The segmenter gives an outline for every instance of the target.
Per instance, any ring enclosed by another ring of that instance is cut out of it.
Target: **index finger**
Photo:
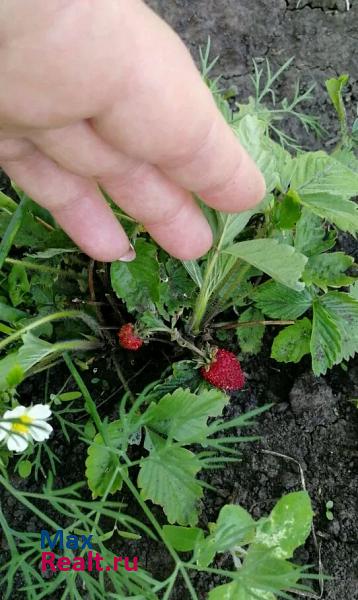
[[[179,185],[201,196],[211,207],[230,212],[238,212],[254,205],[262,199],[265,193],[265,185],[261,173],[220,113],[210,92],[201,77],[184,45],[172,30],[142,3],[133,3],[130,10],[136,10],[135,21],[136,30],[131,33],[131,21],[127,22],[124,33],[135,37],[135,62],[127,64],[130,75],[123,79],[116,103],[94,120],[94,127],[110,142],[128,154],[157,166]]]

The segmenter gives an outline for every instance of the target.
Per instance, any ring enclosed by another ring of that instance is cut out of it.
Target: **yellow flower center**
[[[33,422],[33,419],[27,415],[24,415],[19,417],[17,422],[12,423],[11,430],[11,431],[19,434],[23,434],[28,433],[29,429],[30,429],[29,425]]]

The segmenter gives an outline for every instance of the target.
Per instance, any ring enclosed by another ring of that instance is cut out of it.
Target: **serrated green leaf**
[[[296,323],[285,328],[276,336],[272,344],[271,357],[277,361],[286,363],[290,362],[297,363],[301,360],[303,356],[310,353],[310,342],[312,327],[310,320],[305,318]]]
[[[348,293],[333,291],[328,293],[320,298],[322,305],[334,322],[339,332],[341,339],[341,350],[335,362],[339,363],[343,360],[348,360],[353,357],[358,351],[358,301],[351,297]]]
[[[229,403],[229,396],[218,390],[205,390],[196,395],[191,393],[189,389],[183,389],[179,388],[170,394],[166,394],[157,404],[152,404],[148,409],[144,415],[145,422],[157,431],[161,433],[165,433],[169,438],[173,438],[183,443],[198,443],[205,440],[208,433],[207,421],[209,417],[215,417],[221,415],[223,408]]]
[[[194,550],[195,546],[199,540],[203,538],[204,534],[203,530],[199,528],[195,527],[190,527],[192,528],[178,526],[168,525],[163,525],[163,535],[165,539],[176,551],[183,552],[188,552]]]
[[[294,159],[292,165],[293,170],[290,184],[291,188],[299,194],[301,201],[306,203],[306,198],[324,197],[326,194],[347,199],[358,195],[358,174],[353,171],[321,150],[316,152],[308,152],[301,154]]]
[[[358,159],[355,155],[353,150],[347,147],[341,147],[334,151],[333,155],[335,159],[342,163],[354,172],[358,173]],[[358,124],[358,118],[357,121]]]
[[[160,297],[157,306],[158,310],[167,319],[171,316],[180,312],[186,307],[192,306],[196,297],[197,290],[193,281],[181,263],[175,259],[169,258],[165,264],[165,272],[162,277],[159,288],[159,293]]]
[[[45,250],[50,247],[53,248],[73,248],[73,242],[61,229],[55,229],[50,231],[36,219],[34,215],[28,210],[24,213],[21,225],[14,240],[14,247],[29,247],[33,250]],[[0,210],[0,236],[2,238],[9,224],[12,215],[4,212]]]
[[[236,329],[236,333],[241,351],[245,353],[256,354],[260,351],[265,330],[265,325],[249,325],[245,327],[241,326]],[[263,320],[263,316],[260,311],[252,307],[250,307],[241,314],[239,320],[240,323]]]
[[[276,596],[270,592],[254,588],[248,589],[240,582],[230,582],[232,583],[221,585],[209,591],[208,600],[276,600]]]
[[[157,316],[156,312],[146,311],[139,316],[138,320],[144,328],[148,330],[157,331],[161,329],[165,330],[166,326],[163,320]]]
[[[26,257],[27,256],[33,260],[40,259],[48,259],[52,258],[56,256],[60,256],[64,254],[73,253],[78,253],[79,249],[75,247],[71,247],[73,248],[49,248],[43,251],[40,251],[34,254],[26,254]]]
[[[286,495],[278,501],[267,519],[258,524],[255,539],[255,544],[270,549],[271,556],[280,559],[288,559],[292,557],[295,549],[304,544],[311,530],[313,514],[311,502],[308,493],[304,491],[290,493]]]
[[[353,282],[353,278],[345,274],[345,271],[352,266],[354,259],[342,252],[337,252],[331,253],[322,254],[310,257],[303,274],[303,279],[308,286],[313,284],[321,288],[322,290],[327,291],[328,287],[338,287],[347,286]]]
[[[339,196],[334,196],[330,194],[321,193],[323,194],[307,195],[301,200],[303,205],[309,208],[314,213],[332,223],[342,230],[355,235],[358,230],[358,206],[355,202],[343,198]]]
[[[216,526],[213,534],[215,541],[216,552],[224,552],[231,549],[231,550],[238,546],[244,546],[252,542],[255,536],[256,524],[249,513],[242,507],[238,505],[228,504],[223,507],[220,511]]]
[[[354,284],[350,286],[349,295],[354,298],[354,299],[358,301],[358,279]]]
[[[8,323],[12,324],[19,320],[28,316],[26,312],[20,310],[8,305],[0,300],[0,321],[4,321]]]
[[[308,257],[325,252],[335,245],[336,236],[334,231],[329,232],[328,236],[322,220],[320,217],[307,208],[303,208],[301,216],[296,225],[295,244],[296,249]]]
[[[14,200],[5,194],[4,192],[0,191],[0,209],[2,209],[6,211],[11,214],[15,211],[18,205],[17,204]]]
[[[5,389],[13,389],[17,387],[23,380],[25,375],[24,370],[21,365],[16,362],[16,363],[12,365],[10,369],[9,368],[5,374]],[[9,354],[11,362],[13,355],[10,355]],[[0,390],[2,384],[0,378]],[[15,353],[17,357],[18,361],[18,353]],[[7,357],[5,357],[4,362]]]
[[[193,260],[189,260],[187,261],[182,261],[182,263],[184,267],[189,274],[193,281],[197,286],[199,289],[202,287],[203,279],[201,269],[197,261]]]
[[[187,449],[158,442],[158,436],[154,437],[151,433],[151,438],[155,440],[150,455],[142,460],[138,480],[138,486],[141,490],[141,495],[144,500],[150,500],[162,507],[170,524],[177,523],[184,526],[188,525],[195,526],[198,520],[198,511],[197,504],[203,493],[200,483],[195,479],[202,465],[195,455]]]
[[[8,279],[8,289],[10,298],[13,305],[15,307],[22,303],[25,294],[29,292],[30,288],[29,282],[25,268],[21,265],[14,265],[11,270]]]
[[[118,297],[125,301],[129,311],[137,310],[139,312],[151,308],[152,304],[159,301],[159,287],[160,283],[159,272],[159,264],[157,260],[157,250],[154,244],[147,242],[142,239],[138,239],[136,243],[136,251],[137,255],[135,260],[127,263],[119,261],[113,262],[111,266],[111,282],[114,290]]]
[[[158,398],[166,394],[174,391],[178,388],[186,388],[193,392],[197,389],[198,385],[202,382],[198,370],[194,368],[194,363],[190,360],[186,360],[182,361],[178,361],[172,365],[173,372],[162,382],[155,388],[155,392],[158,393]]]
[[[13,387],[12,382],[12,374],[18,372],[18,368],[22,370],[20,364],[19,366],[18,354],[17,352],[13,352],[8,354],[4,357],[0,359],[0,392],[5,391]]]
[[[239,576],[245,588],[251,591],[259,592],[258,599],[261,598],[260,592],[270,590],[277,592],[294,588],[301,576],[301,568],[289,562],[274,555],[271,551],[264,547],[253,544],[249,549],[239,573]]]
[[[265,123],[256,116],[247,114],[234,123],[234,130],[240,141],[258,166],[265,179],[268,193],[273,190],[278,182],[279,178],[276,162],[275,154],[272,149],[272,143],[266,132],[267,128]]]
[[[285,196],[281,202],[275,204],[274,219],[275,225],[280,229],[289,229],[293,228],[300,217],[301,211],[301,206],[298,200],[294,191],[290,190]]]
[[[263,313],[272,318],[279,319],[296,319],[307,311],[310,307],[312,303],[312,298],[310,293],[305,289],[300,292],[291,289],[273,281],[269,281],[257,287],[251,295],[257,306]]]
[[[296,251],[293,247],[286,244],[281,244],[273,239],[257,239],[238,243],[227,248],[224,252],[246,261],[269,275],[274,279],[286,286],[295,290],[303,290],[304,284],[299,281],[308,258]]]
[[[315,300],[313,304],[313,317],[311,343],[312,367],[313,371],[316,376],[327,373],[325,372],[339,361],[339,357],[341,356],[342,348],[341,336],[337,325],[328,312],[322,305],[319,300]]]
[[[117,468],[119,468],[119,459],[117,455],[105,446],[101,435],[97,434],[88,449],[86,463],[86,475],[89,489],[91,490],[93,499],[104,494],[105,494]],[[120,448],[123,441],[123,431],[120,421],[113,421],[106,427],[106,434],[112,447],[116,448]],[[120,472],[117,472],[108,492],[112,494],[121,489],[123,482]]]
[[[19,363],[24,371],[28,371],[39,362],[55,352],[57,351],[54,345],[33,335],[29,332],[28,332],[22,336],[23,345],[20,348],[18,352]]]
[[[223,553],[229,550],[234,551],[236,547],[247,545],[252,542],[255,536],[255,531],[256,523],[245,509],[238,505],[233,505],[229,504],[224,506],[220,511],[217,523],[211,527],[212,533],[204,539],[199,539],[195,547],[195,559],[199,567],[206,567],[210,565],[214,558],[216,553]]]

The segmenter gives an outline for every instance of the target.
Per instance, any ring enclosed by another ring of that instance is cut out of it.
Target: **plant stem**
[[[64,353],[63,356],[65,362],[70,372],[78,386],[85,400],[87,407],[87,409],[103,439],[107,446],[111,446],[107,435],[95,403],[90,393],[81,376],[73,363],[71,357],[66,353]]]
[[[13,487],[5,478],[0,475],[0,484],[22,504],[32,511],[33,513],[45,523],[46,523],[55,531],[60,527],[57,523],[50,518],[33,504],[26,499],[22,492]]]
[[[25,197],[23,197],[17,207],[11,218],[0,244],[0,270],[2,269],[4,262],[7,257],[9,253],[17,233],[21,225],[25,210],[29,200]]]
[[[56,320],[60,320],[68,318],[79,318],[83,320],[88,326],[93,328],[96,323],[93,319],[84,313],[80,311],[76,310],[66,310],[44,316],[28,324],[19,330],[0,341],[0,350],[22,337],[26,333],[36,328],[45,324]]]
[[[141,497],[138,491],[130,479],[126,474],[122,473],[122,477],[125,483],[143,511],[146,515],[162,541],[163,541],[174,561],[176,565],[176,569],[180,572],[184,580],[193,600],[198,600],[197,595],[188,576],[185,566],[182,562],[177,553],[164,537],[161,527],[154,515]],[[127,463],[129,459],[125,456]]]
[[[201,323],[207,309],[207,305],[211,295],[209,289],[211,278],[212,273],[218,259],[220,255],[220,250],[218,246],[213,253],[207,265],[202,285],[194,308],[191,326],[192,331],[196,336],[199,332]]]
[[[212,327],[215,328],[228,329],[241,327],[267,325],[290,325],[295,324],[295,320],[259,320],[255,321],[238,322],[238,321],[216,323],[212,324]]]
[[[78,279],[79,274],[70,269],[65,271],[60,270],[57,268],[50,267],[45,265],[34,263],[33,262],[21,259],[21,260],[10,258],[6,258],[4,261],[5,263],[15,265],[19,265],[30,270],[38,271],[40,272],[53,274],[57,277]]]

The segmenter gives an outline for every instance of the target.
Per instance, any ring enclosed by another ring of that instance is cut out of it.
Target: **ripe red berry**
[[[245,377],[241,367],[240,363],[234,353],[224,349],[218,349],[215,354],[211,363],[207,366],[201,367],[200,372],[203,378],[214,386],[227,391],[235,391],[243,388],[245,381]]]
[[[132,323],[126,323],[121,327],[117,333],[119,339],[119,343],[124,349],[136,351],[140,349],[143,344],[143,340],[134,332],[134,327]]]

